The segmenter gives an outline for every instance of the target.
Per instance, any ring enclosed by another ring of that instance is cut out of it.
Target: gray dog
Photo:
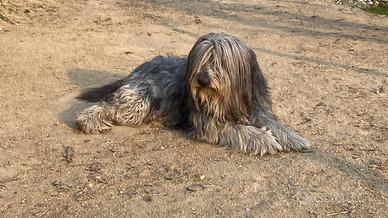
[[[188,130],[189,134],[196,140],[237,149],[244,153],[262,155],[279,151],[298,150],[304,150],[310,148],[310,142],[284,126],[272,112],[271,102],[266,82],[257,62],[255,53],[247,46],[237,38],[223,33],[209,33],[199,38],[191,50],[188,57],[159,56],[137,67],[128,77],[102,87],[87,90],[76,98],[99,103],[84,110],[77,118],[78,128],[85,133],[98,133],[109,129],[114,125],[120,125],[135,126],[152,121],[158,120],[169,126],[180,126]]]

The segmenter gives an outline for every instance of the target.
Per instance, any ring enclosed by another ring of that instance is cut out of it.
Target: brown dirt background
[[[144,1],[106,0],[0,0],[0,133],[0,217],[198,217],[322,217],[326,216],[351,217],[388,217],[388,17],[370,15],[358,9],[337,5],[329,1],[310,0],[202,1],[148,0]],[[126,75],[138,65],[156,55],[163,54],[186,55],[198,36],[211,31],[227,32],[239,37],[254,49],[271,87],[275,111],[282,121],[312,141],[315,147],[311,153],[284,153],[262,157],[247,156],[210,145],[192,141],[179,132],[170,130],[156,124],[147,125],[139,128],[115,127],[111,132],[100,135],[83,135],[74,130],[74,116],[87,105],[73,99],[81,89],[103,84]],[[74,159],[68,163],[63,157],[65,146],[74,148]]]

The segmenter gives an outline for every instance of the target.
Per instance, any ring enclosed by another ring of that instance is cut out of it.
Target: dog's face
[[[199,38],[189,53],[187,71],[187,80],[192,99],[193,106],[199,111],[215,117],[224,121],[230,120],[247,124],[252,106],[254,75],[256,68],[258,69],[256,57],[253,51],[235,37],[224,34],[216,33],[210,33]]]

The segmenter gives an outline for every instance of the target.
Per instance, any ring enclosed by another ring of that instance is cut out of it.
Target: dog
[[[195,140],[239,150],[243,153],[254,155],[272,154],[281,151],[295,150],[299,151],[308,150],[311,145],[309,141],[283,125],[273,113],[271,100],[266,80],[260,68],[254,51],[236,37],[223,33],[208,33],[197,40],[189,53],[188,57],[158,56],[136,68],[130,75],[123,79],[101,87],[89,89],[81,93],[76,99],[98,103],[84,110],[76,119],[77,126],[82,132],[94,134],[108,130],[114,125],[138,126],[151,121],[158,121],[169,127],[182,127]]]

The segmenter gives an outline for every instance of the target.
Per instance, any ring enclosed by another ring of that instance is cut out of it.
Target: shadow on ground
[[[119,74],[115,74],[111,72],[106,71],[102,71],[83,69],[72,69],[67,73],[69,79],[78,87],[80,92],[84,89],[101,86],[122,78],[125,76]],[[67,109],[63,111],[58,115],[61,122],[74,129],[76,126],[75,122],[75,118],[77,114],[86,108],[96,103],[91,103],[80,101],[74,100],[77,94],[71,94],[70,100],[66,102]]]
[[[205,4],[198,4],[197,2],[183,1],[176,1],[155,0],[146,2],[151,6],[160,6],[182,11],[186,13],[194,15],[207,16],[219,19],[227,20],[236,23],[249,26],[280,31],[289,34],[303,35],[315,38],[325,37],[331,37],[334,39],[347,39],[355,41],[359,41],[372,42],[382,44],[388,44],[388,38],[385,37],[388,30],[387,26],[373,26],[339,20],[333,20],[318,16],[308,16],[281,10],[272,10],[260,5],[247,4],[237,3],[229,4],[217,2],[209,2]],[[252,18],[248,18],[231,14],[237,10],[241,14],[246,13],[250,13]],[[261,19],[256,15],[263,15],[277,17],[269,21]],[[326,31],[320,31],[316,29],[318,27],[326,29]],[[346,30],[353,32],[351,33],[345,33]],[[197,10],[200,5],[201,10]],[[377,35],[374,33],[382,33]]]
[[[351,70],[360,74],[367,74],[377,76],[386,76],[387,73],[378,69],[362,67],[357,64],[347,64],[338,62],[330,61],[315,57],[307,57],[306,55],[302,55],[286,53],[281,52],[277,51],[273,51],[265,48],[258,47],[252,48],[254,51],[274,55],[279,57],[288,58],[301,61],[307,62],[313,64],[322,65],[338,69]],[[166,21],[163,25],[168,27],[177,32],[184,34],[193,38],[196,39],[201,36],[193,32],[175,27],[167,22]]]
[[[334,168],[343,173],[353,178],[366,183],[371,188],[375,190],[382,196],[386,198],[388,197],[388,180],[382,176],[365,166],[359,165],[354,164],[348,161],[344,158],[338,156],[331,153],[320,150],[318,148],[314,148],[311,153],[306,154],[306,156],[315,162],[326,165],[328,167]]]

